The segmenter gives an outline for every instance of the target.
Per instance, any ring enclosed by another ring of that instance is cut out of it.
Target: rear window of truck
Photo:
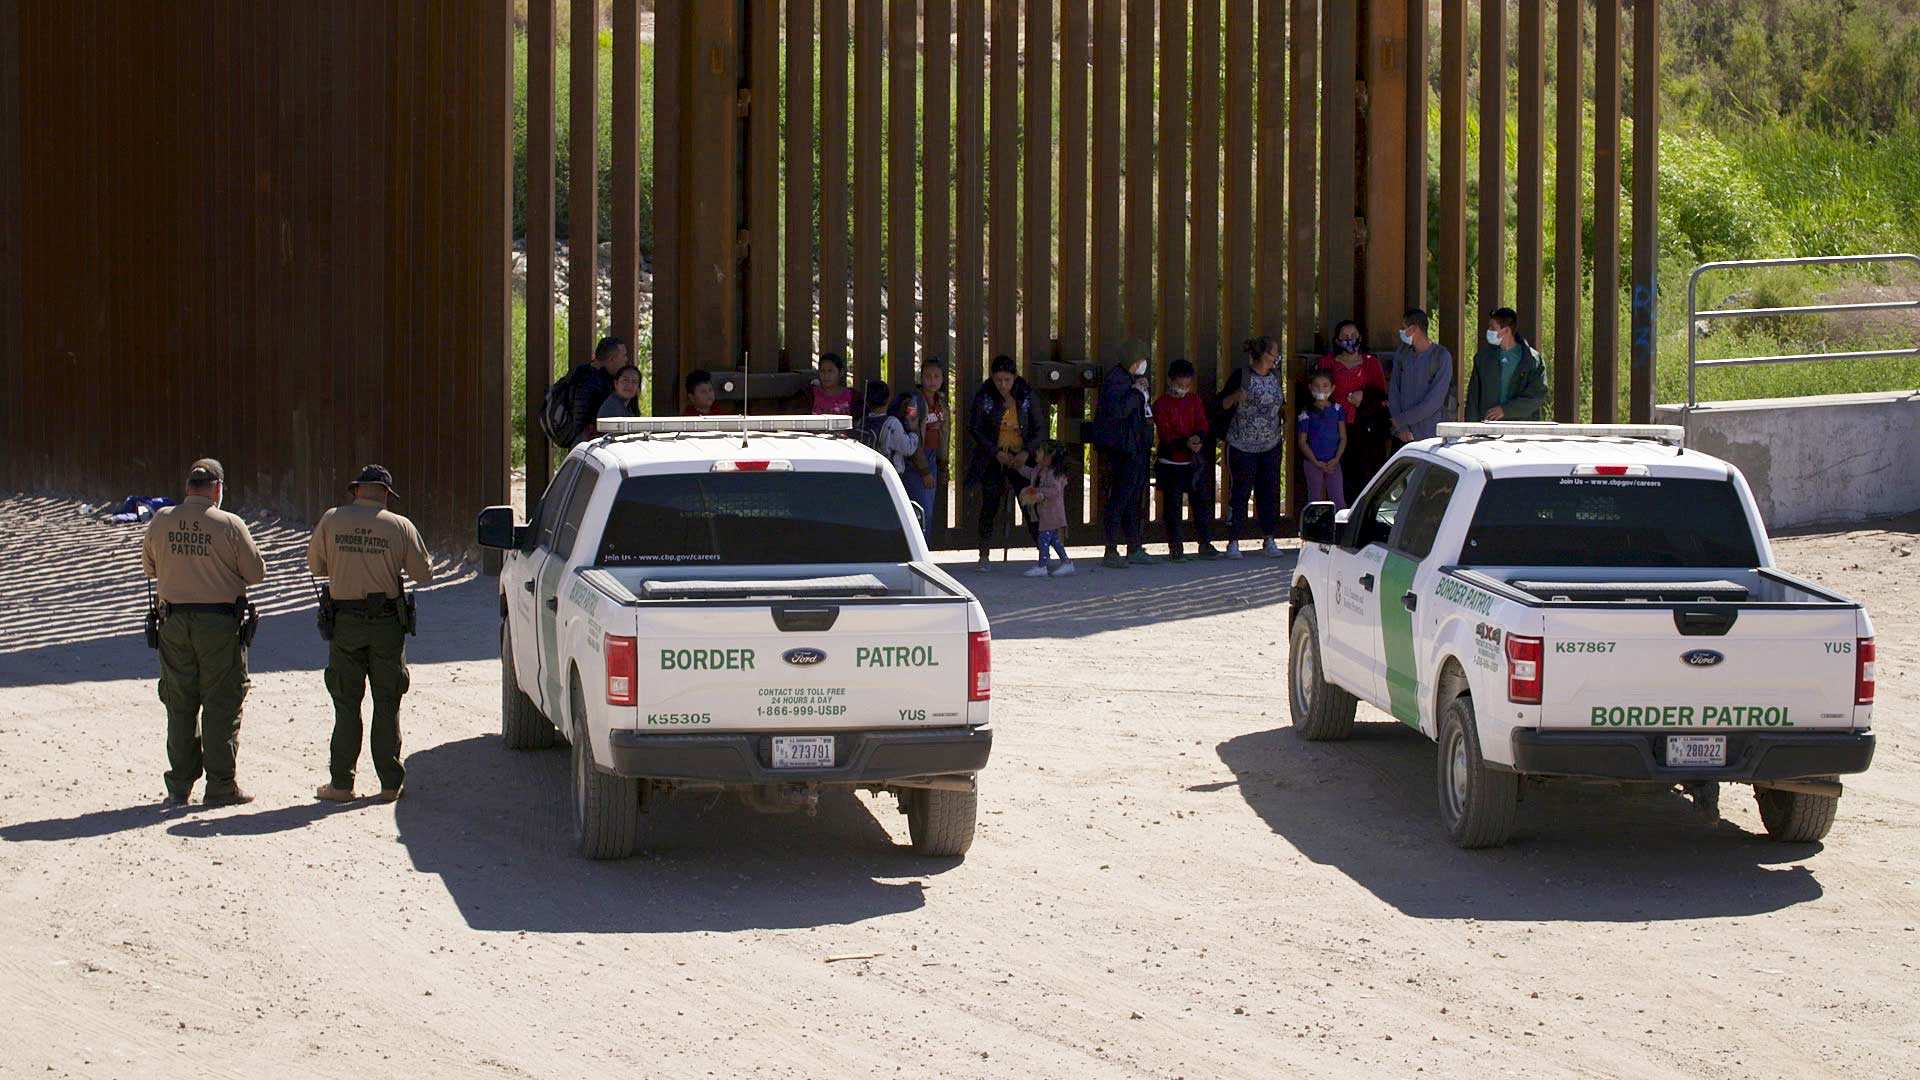
[[[603,534],[597,563],[607,566],[718,564],[759,565],[798,563],[900,563],[912,559],[901,520],[883,480],[873,473],[773,472],[630,476],[621,483]]]
[[[1721,480],[1629,477],[1525,477],[1491,480],[1482,493],[1462,551],[1461,566],[1615,567],[1754,567],[1760,561],[1748,520],[1732,483]]]

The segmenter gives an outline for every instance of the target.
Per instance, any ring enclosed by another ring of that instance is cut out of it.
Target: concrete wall
[[[1850,522],[1920,510],[1920,390],[1700,404],[1694,408],[1669,404],[1656,407],[1656,422],[1685,426],[1688,447],[1726,459],[1743,471],[1770,531],[1820,524]]]

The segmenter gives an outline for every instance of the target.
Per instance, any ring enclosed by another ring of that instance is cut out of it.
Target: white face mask
[[[1410,331],[1403,329],[1399,331],[1399,340],[1404,344],[1411,345],[1413,340]]]
[[[1133,376],[1138,377],[1145,375],[1147,369],[1147,365],[1145,361],[1140,361],[1132,367],[1131,372]]]
[[[1330,392],[1315,390],[1312,395],[1316,401],[1327,401],[1331,396]]]
[[[1169,386],[1168,391],[1173,397],[1178,398],[1184,397],[1190,392],[1189,388],[1179,386]]]
[[[1500,345],[1500,335],[1498,331],[1489,329],[1486,333],[1485,337],[1489,345]]]

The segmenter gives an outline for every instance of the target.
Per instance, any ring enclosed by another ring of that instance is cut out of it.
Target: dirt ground
[[[1287,729],[1283,691],[1287,557],[1027,581],[1008,567],[967,577],[995,620],[997,755],[984,779],[980,837],[964,862],[913,857],[891,798],[832,800],[817,817],[755,817],[731,800],[679,799],[657,816],[652,852],[617,864],[586,863],[565,851],[565,752],[513,753],[499,745],[494,581],[458,571],[427,594],[404,717],[410,788],[400,804],[316,805],[331,717],[295,531],[259,522],[272,569],[243,733],[240,778],[259,801],[223,811],[159,809],[164,753],[155,660],[139,639],[138,529],[88,522],[71,503],[15,498],[0,503],[0,1076],[1010,1077],[1887,1077],[1920,1073],[1920,729],[1920,519],[1778,543],[1786,567],[1866,600],[1879,630],[1879,755],[1873,772],[1848,780],[1839,822],[1824,846],[1768,843],[1746,789],[1729,789],[1720,824],[1700,822],[1681,798],[1565,791],[1527,802],[1524,835],[1498,852],[1455,851],[1437,830],[1430,744],[1374,712],[1347,744],[1302,744]]]

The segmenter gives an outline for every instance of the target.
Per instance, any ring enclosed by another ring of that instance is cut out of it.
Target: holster
[[[413,589],[404,589],[398,603],[398,613],[405,634],[409,636],[417,636],[417,603]]]
[[[238,625],[238,634],[240,643],[243,648],[250,648],[254,640],[259,622],[259,617],[256,605],[243,597],[236,601],[235,608]]]
[[[150,604],[145,616],[144,627],[145,642],[148,648],[157,650],[160,646],[160,627],[165,618],[158,603]]]
[[[323,587],[317,590],[317,625],[319,633],[323,640],[329,642],[333,639],[337,610],[333,600],[326,589]]]

